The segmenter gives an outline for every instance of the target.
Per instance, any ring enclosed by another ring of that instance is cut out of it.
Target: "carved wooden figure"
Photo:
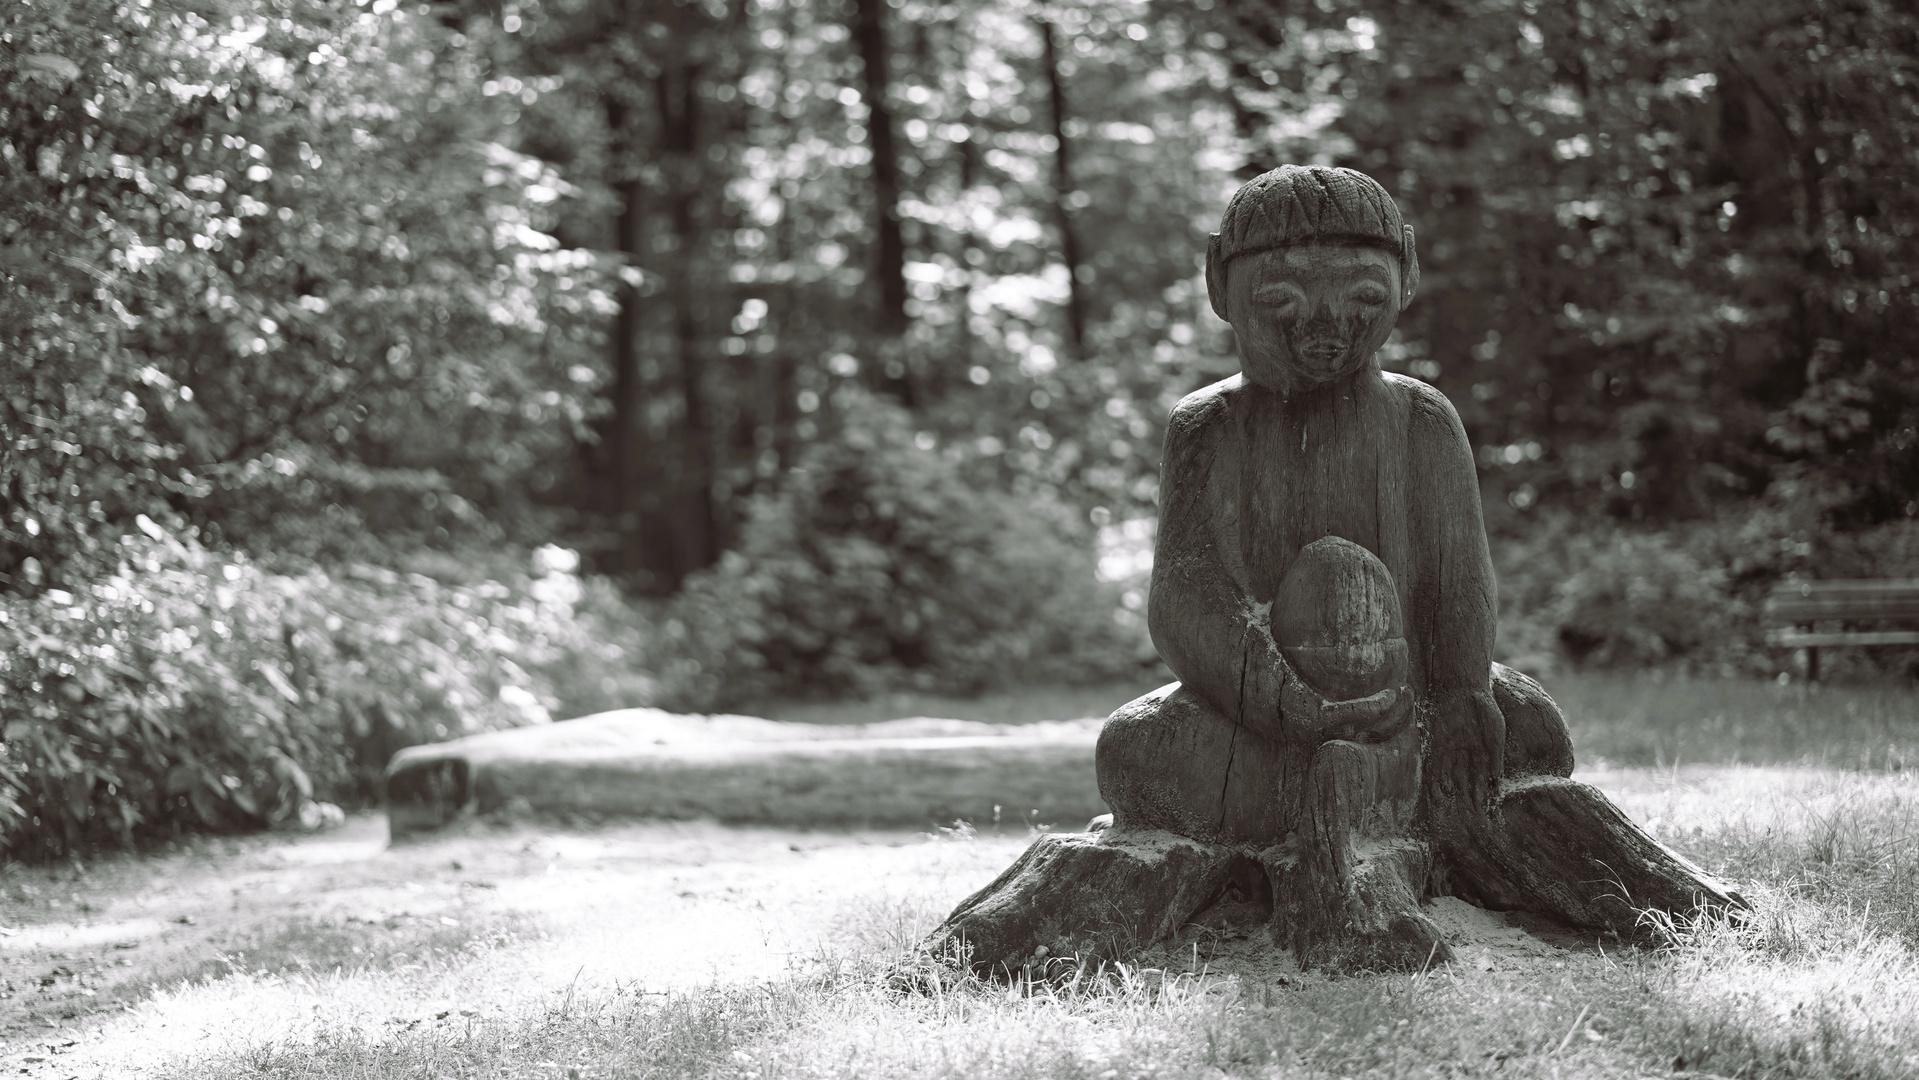
[[[1592,788],[1569,780],[1574,758],[1563,715],[1537,682],[1491,661],[1497,604],[1471,448],[1451,403],[1429,384],[1380,370],[1376,354],[1419,284],[1413,232],[1380,185],[1353,170],[1286,166],[1258,177],[1236,192],[1209,247],[1205,272],[1213,308],[1236,330],[1242,373],[1187,396],[1171,415],[1162,465],[1161,518],[1148,613],[1154,645],[1180,680],[1119,708],[1102,729],[1095,765],[1113,823],[1105,832],[1045,836],[994,882],[961,904],[926,943],[936,951],[965,947],[975,968],[1016,968],[1041,947],[1115,953],[1172,935],[1189,922],[1252,914],[1307,965],[1344,970],[1402,968],[1446,957],[1446,944],[1419,904],[1433,895],[1455,895],[1490,908],[1539,912],[1576,926],[1633,935],[1646,908],[1679,913],[1745,901],[1648,836]]]

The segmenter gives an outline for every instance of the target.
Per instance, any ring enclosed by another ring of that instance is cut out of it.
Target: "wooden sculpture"
[[[1018,968],[1040,948],[1114,954],[1167,937],[1216,911],[1250,912],[1305,964],[1334,970],[1399,969],[1446,957],[1446,944],[1420,904],[1434,895],[1454,895],[1489,908],[1538,912],[1575,926],[1633,935],[1646,908],[1678,913],[1745,902],[1632,823],[1595,789],[1571,780],[1572,748],[1562,713],[1536,681],[1492,661],[1496,601],[1473,455],[1455,409],[1432,385],[1381,370],[1376,356],[1419,283],[1413,232],[1379,184],[1352,169],[1284,166],[1252,180],[1235,194],[1207,251],[1206,278],[1213,309],[1235,329],[1242,373],[1188,395],[1171,414],[1162,465],[1161,518],[1148,613],[1154,645],[1180,680],[1120,707],[1104,725],[1095,757],[1101,793],[1114,813],[1107,831],[1044,836],[995,881],[960,905],[925,944],[985,970]]]

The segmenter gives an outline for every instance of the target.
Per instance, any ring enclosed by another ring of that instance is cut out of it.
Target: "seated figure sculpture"
[[[1250,181],[1233,196],[1206,255],[1206,280],[1213,309],[1235,329],[1242,372],[1183,398],[1171,416],[1162,464],[1161,517],[1147,613],[1153,642],[1179,681],[1122,706],[1104,725],[1095,754],[1099,788],[1114,814],[1107,833],[1045,838],[998,880],[960,906],[931,942],[966,939],[976,962],[1010,964],[1033,936],[1161,938],[1228,894],[1267,902],[1273,933],[1309,963],[1345,969],[1409,966],[1444,956],[1445,943],[1418,905],[1433,894],[1457,895],[1492,908],[1534,910],[1575,925],[1630,934],[1642,909],[1744,902],[1634,826],[1594,789],[1569,781],[1574,755],[1562,714],[1536,682],[1491,660],[1497,603],[1473,455],[1456,410],[1432,385],[1381,370],[1377,355],[1420,281],[1412,230],[1380,185],[1352,169],[1284,166]],[[1127,843],[1167,834],[1185,843],[1188,861],[1121,857]],[[1105,894],[1105,915],[1073,910]]]
[[[1278,842],[1315,784],[1334,783],[1355,763],[1383,754],[1405,764],[1418,757],[1411,705],[1423,714],[1434,738],[1425,778],[1446,792],[1483,806],[1499,776],[1545,771],[1569,776],[1573,757],[1563,719],[1534,682],[1492,661],[1496,600],[1471,448],[1452,404],[1428,383],[1380,370],[1376,354],[1419,284],[1412,231],[1380,185],[1352,170],[1285,167],[1263,175],[1237,192],[1208,251],[1207,280],[1214,309],[1236,329],[1243,372],[1185,397],[1171,417],[1163,466],[1161,523],[1148,618],[1155,646],[1181,681],[1120,709],[1101,735],[1098,761],[1101,789],[1119,823],[1160,827],[1195,838]],[[1313,618],[1312,606],[1340,600],[1283,580],[1308,546],[1324,537],[1340,537],[1381,563],[1403,621],[1410,661],[1405,682],[1372,696],[1327,701],[1338,690],[1303,680],[1274,637],[1273,623]],[[1396,775],[1392,792],[1411,800],[1410,775]],[[1307,775],[1283,778],[1279,769],[1297,758]]]

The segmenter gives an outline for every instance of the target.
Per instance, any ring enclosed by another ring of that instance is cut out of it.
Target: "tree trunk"
[[[856,0],[852,35],[863,63],[864,96],[869,112],[867,124],[875,205],[877,310],[876,327],[883,335],[900,335],[908,325],[904,268],[904,243],[898,208],[900,185],[893,115],[889,99],[889,58],[884,21],[887,0]]]
[[[598,504],[614,523],[620,546],[612,565],[602,569],[631,570],[644,566],[645,555],[637,526],[637,503],[643,479],[641,466],[647,435],[643,428],[643,383],[640,368],[642,297],[639,287],[631,280],[622,282],[617,292],[619,307],[611,340],[611,415],[603,431],[604,495]],[[623,257],[625,267],[637,272],[641,266],[644,234],[644,186],[634,163],[624,162],[632,174],[613,184],[622,199],[615,226],[616,247]],[[610,97],[604,104],[608,128],[617,144],[630,144],[628,109]],[[631,151],[619,155],[622,159],[631,158]]]
[[[713,497],[715,447],[704,391],[705,342],[702,331],[704,299],[696,288],[701,244],[705,234],[700,216],[707,176],[701,154],[700,65],[687,65],[661,74],[656,80],[662,150],[670,175],[669,217],[673,236],[672,272],[669,285],[673,314],[672,328],[682,408],[676,443],[669,452],[668,489],[655,525],[671,554],[667,568],[672,584],[717,560]]]
[[[1068,276],[1067,320],[1069,348],[1074,359],[1084,359],[1085,310],[1082,277],[1082,260],[1069,202],[1074,192],[1070,166],[1069,146],[1065,129],[1067,106],[1056,48],[1054,28],[1049,21],[1037,20],[1043,44],[1043,64],[1048,82],[1052,133],[1055,140],[1054,167],[1054,208],[1060,239],[1061,256]]]
[[[975,338],[973,327],[972,299],[976,252],[980,250],[979,239],[973,230],[970,219],[957,230],[958,251],[956,261],[963,275],[962,283],[956,291],[955,305],[957,310],[956,327],[958,338],[958,371],[970,367],[973,362]],[[955,145],[958,171],[958,190],[963,200],[975,185],[979,150],[970,127],[966,138]]]

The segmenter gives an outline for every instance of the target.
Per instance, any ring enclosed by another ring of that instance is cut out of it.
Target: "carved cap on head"
[[[1327,243],[1378,247],[1398,255],[1402,269],[1401,308],[1412,299],[1419,277],[1412,227],[1405,225],[1397,205],[1381,185],[1367,175],[1347,168],[1285,165],[1262,174],[1240,187],[1228,203],[1218,232],[1210,236],[1207,277],[1216,312],[1224,319],[1223,274],[1227,264],[1237,256],[1303,244]]]

